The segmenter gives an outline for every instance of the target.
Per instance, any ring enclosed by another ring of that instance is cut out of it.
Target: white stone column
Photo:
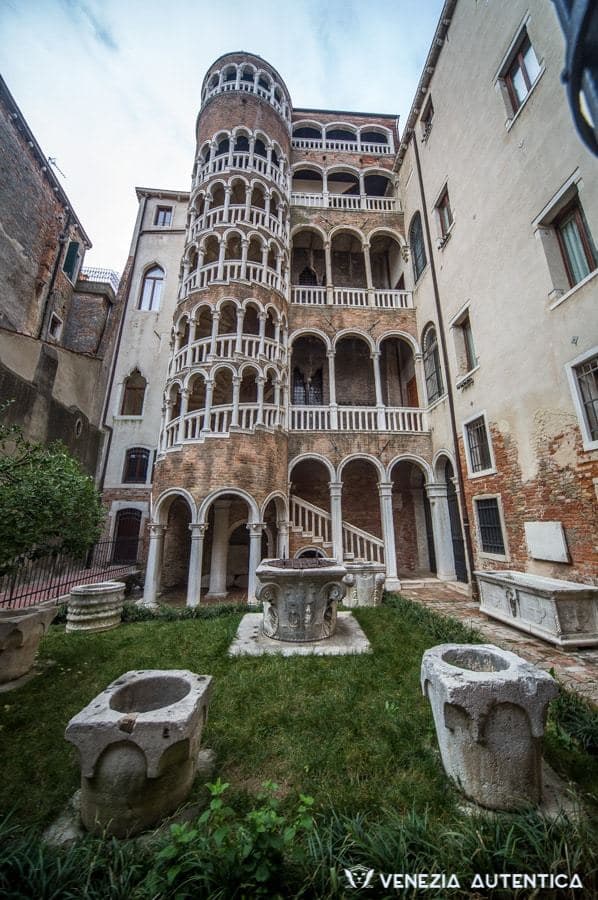
[[[186,603],[186,607],[195,607],[199,605],[201,596],[201,585],[204,537],[208,526],[205,524],[191,524],[189,527],[191,531],[191,542]]]
[[[223,223],[228,224],[229,209],[232,190],[231,185],[226,185],[225,192],[223,208]],[[232,159],[230,163],[232,165]],[[232,148],[232,141],[231,146]],[[232,150],[231,153],[232,156]]]
[[[238,308],[237,311],[236,332],[235,353],[242,354],[242,340],[243,328],[245,313],[245,308]]]
[[[331,516],[332,550],[334,558],[341,564],[343,560],[343,545],[342,522],[342,482],[329,482]]]
[[[380,366],[380,351],[375,351],[371,353],[374,374],[377,417],[377,426],[379,431],[386,431],[386,420],[385,411],[382,393]]]
[[[257,412],[256,425],[262,425],[264,421],[263,417],[264,409],[264,395],[265,377],[261,375],[256,376],[257,390],[257,400],[258,408]]]
[[[220,312],[215,310],[212,313],[211,334],[209,356],[210,360],[216,358],[216,346],[218,334],[218,329],[220,317]]]
[[[203,431],[206,432],[211,432],[211,412],[214,380],[210,378],[205,381],[205,395]]]
[[[278,558],[288,558],[289,552],[289,535],[290,523],[287,521],[282,521],[277,523],[278,532],[277,537],[277,554]]]
[[[454,556],[448,502],[448,488],[446,483],[427,483],[425,489],[430,505],[436,562],[436,575],[441,580],[456,580],[454,561]]]
[[[249,242],[248,238],[241,238],[241,265],[240,278],[244,280],[247,278],[247,261]]]
[[[187,414],[190,391],[187,389],[181,389],[181,402],[178,427],[177,432],[177,443],[181,443],[185,438],[185,418]]]
[[[425,375],[423,365],[423,357],[421,353],[414,354],[414,367],[418,396],[418,407],[421,408],[426,406]]]
[[[332,274],[331,245],[330,241],[326,241],[324,244],[326,279],[326,301],[327,305],[332,305],[334,301]]]
[[[386,589],[391,590],[396,590],[400,588],[400,583],[397,573],[397,566],[394,524],[392,502],[392,496],[393,482],[379,482],[378,489],[380,498],[381,520],[384,545],[386,576]]]
[[[217,273],[217,280],[222,282],[224,273],[224,263],[226,248],[226,243],[223,237],[221,236],[219,246],[219,253]]]
[[[164,541],[165,526],[158,523],[151,523],[150,528],[148,558],[145,573],[144,592],[140,605],[150,608],[157,608],[156,598],[159,590],[161,572]]]
[[[368,299],[368,306],[374,306],[374,290],[371,267],[370,250],[370,245],[367,241],[363,243],[363,251]]]
[[[362,171],[359,171],[359,184],[360,206],[361,209],[366,209],[366,196],[364,180],[364,176]]]
[[[262,531],[265,523],[260,522],[256,523],[248,523],[247,528],[250,536],[249,557],[248,580],[248,605],[257,605],[258,602],[255,596],[256,586],[256,570],[261,559],[261,547]]]
[[[327,351],[329,383],[329,398],[331,429],[336,431],[338,428],[338,408],[336,400],[335,369],[335,351],[332,349]]]
[[[265,334],[267,315],[265,312],[261,312],[258,314],[259,326],[259,339],[258,356],[264,356]]]
[[[210,567],[209,586],[207,598],[221,599],[227,596],[226,581],[228,550],[229,513],[232,501],[226,500],[217,500],[214,504],[214,526],[212,538],[212,546]]]
[[[240,387],[242,379],[240,375],[237,374],[232,376],[233,395],[232,402],[233,406],[231,420],[231,427],[238,427],[239,423],[239,405]]]

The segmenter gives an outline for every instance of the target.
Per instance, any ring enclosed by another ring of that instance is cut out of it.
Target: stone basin
[[[427,650],[423,655],[421,671],[422,691],[430,701],[443,765],[448,775],[469,799],[487,808],[509,810],[538,805],[542,798],[542,742],[548,704],[558,693],[558,686],[549,674],[512,653],[492,645],[444,644]]]
[[[81,817],[84,827],[93,833],[125,837],[151,827],[176,810],[189,794],[195,775],[202,731],[206,721],[212,678],[185,670],[145,670],[127,672],[108,686],[68,723],[64,737],[79,749],[81,772]]]
[[[125,583],[117,581],[110,581],[91,584],[79,585],[72,588],[68,602],[66,632],[86,632],[90,633],[109,630],[120,625],[124,601]]]
[[[266,636],[275,640],[295,642],[310,642],[329,639],[335,633],[338,602],[345,596],[346,587],[343,581],[347,573],[346,568],[333,559],[315,558],[271,559],[262,561],[256,572],[258,586],[256,597],[263,605],[262,631]]]
[[[42,606],[20,609],[0,609],[0,683],[11,682],[27,674],[33,666],[41,639],[57,614],[57,606]]]

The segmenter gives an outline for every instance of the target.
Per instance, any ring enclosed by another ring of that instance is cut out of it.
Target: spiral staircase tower
[[[226,593],[226,557],[229,532],[232,502],[246,503],[249,535],[249,602],[254,598],[254,571],[262,551],[263,514],[268,503],[276,504],[276,553],[286,553],[287,434],[285,417],[288,395],[287,339],[288,335],[290,151],[291,101],[280,75],[260,57],[244,53],[230,53],[216,60],[205,76],[196,128],[196,147],[177,306],[174,317],[169,366],[153,489],[155,513],[148,565],[150,584],[145,593],[150,601],[159,588],[158,559],[162,559],[169,498],[185,496],[189,509],[190,546],[187,603],[195,606],[201,593],[202,558],[211,553],[209,593],[217,597]],[[209,507],[215,507],[208,527]],[[209,527],[209,543],[203,544]]]

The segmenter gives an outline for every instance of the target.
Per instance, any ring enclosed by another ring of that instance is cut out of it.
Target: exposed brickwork
[[[578,427],[573,420],[560,432],[547,440],[540,416],[534,424],[535,449],[538,465],[536,478],[523,481],[518,458],[518,449],[510,435],[502,433],[494,423],[490,427],[497,474],[473,479],[465,478],[465,490],[476,554],[476,569],[517,569],[569,580],[598,584],[598,559],[596,541],[598,530],[598,516],[594,481],[598,476],[598,453],[593,460],[583,450]],[[506,528],[509,557],[508,561],[484,558],[480,553],[473,496],[500,494]],[[526,521],[562,521],[571,558],[571,564],[532,561],[528,555],[524,527]],[[462,438],[459,440],[463,471],[467,472]]]
[[[86,285],[86,290],[78,289],[73,296],[68,317],[62,335],[62,342],[65,347],[78,352],[101,356],[110,345],[110,334],[105,333],[109,327],[111,332],[114,324],[114,319],[110,313],[115,300],[113,292],[109,285],[97,283],[78,283]]]
[[[290,154],[290,138],[288,130],[280,116],[268,101],[249,93],[220,93],[208,100],[198,121],[198,148],[207,140],[212,140],[219,131],[231,131],[234,126],[244,126],[254,131],[263,131],[269,138],[277,142],[289,160]]]

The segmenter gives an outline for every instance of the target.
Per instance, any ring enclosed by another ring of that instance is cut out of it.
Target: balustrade
[[[290,406],[289,411],[289,431],[324,431],[328,430],[351,431],[373,431],[409,432],[422,433],[428,429],[424,411],[418,408],[385,407],[379,410],[375,407],[345,406],[332,407],[326,406]],[[384,427],[380,427],[379,413],[381,414]]]
[[[263,284],[286,295],[287,285],[282,275],[272,268],[253,262],[244,263],[240,260],[229,260],[222,263],[216,262],[205,265],[191,273],[184,282],[178,299],[186,297],[190,292],[204,288],[213,282],[229,282],[235,280],[240,280]],[[219,277],[220,266],[222,271]]]
[[[281,167],[269,162],[264,157],[244,151],[238,151],[231,154],[225,153],[201,165],[198,171],[194,185],[194,188],[198,187],[205,179],[217,174],[227,172],[235,169],[255,172],[273,181],[284,191],[288,191],[288,180]]]
[[[237,338],[236,334],[218,336],[215,343],[215,356],[218,360],[225,359],[232,359],[238,354],[249,359],[257,359],[260,354],[260,337],[256,335],[242,335],[239,348],[237,348]],[[179,350],[175,357],[175,373],[178,374],[185,369],[199,366],[206,362],[210,353],[212,341],[210,336],[193,342]],[[262,356],[272,363],[284,362],[286,355],[285,349],[281,343],[266,337],[263,342]]]
[[[200,216],[194,223],[191,230],[191,240],[195,239],[201,231],[213,229],[216,225],[223,225],[228,226],[236,224],[243,224],[255,227],[261,227],[266,229],[275,236],[281,239],[288,239],[288,229],[285,221],[281,221],[272,214],[266,214],[265,210],[255,207],[246,208],[245,204],[240,205],[230,205],[227,214],[224,206],[211,209]]]
[[[327,150],[354,153],[365,153],[373,155],[385,155],[394,153],[394,149],[393,145],[374,142],[362,142],[357,139],[353,141],[312,138],[300,138],[292,137],[292,149],[303,150]]]
[[[167,450],[186,441],[199,441],[210,435],[227,436],[232,428],[243,431],[253,431],[258,423],[267,428],[285,427],[285,414],[283,408],[274,404],[268,404],[242,403],[237,405],[237,416],[238,424],[233,426],[235,406],[231,404],[212,406],[208,412],[204,409],[186,414],[182,419],[178,417],[167,424],[164,431],[164,445]]]
[[[401,202],[395,197],[374,197],[351,194],[345,194],[325,192],[299,192],[291,191],[291,205],[352,210],[362,210],[382,212],[401,212]]]
[[[228,82],[224,82],[208,90],[204,99],[204,104],[213,97],[221,93],[226,93],[234,91],[238,91],[255,94],[268,102],[279,114],[285,121],[288,127],[289,112],[287,108],[282,106],[275,98],[271,90],[263,88],[258,84],[253,82],[232,80]]]
[[[369,291],[365,289],[345,288],[333,288],[330,294],[332,305],[359,307],[372,307],[386,309],[406,309],[413,308],[413,302],[412,293],[407,291],[373,289]],[[314,306],[323,306],[328,303],[327,288],[323,287],[294,285],[291,290],[291,303],[296,304]]]

